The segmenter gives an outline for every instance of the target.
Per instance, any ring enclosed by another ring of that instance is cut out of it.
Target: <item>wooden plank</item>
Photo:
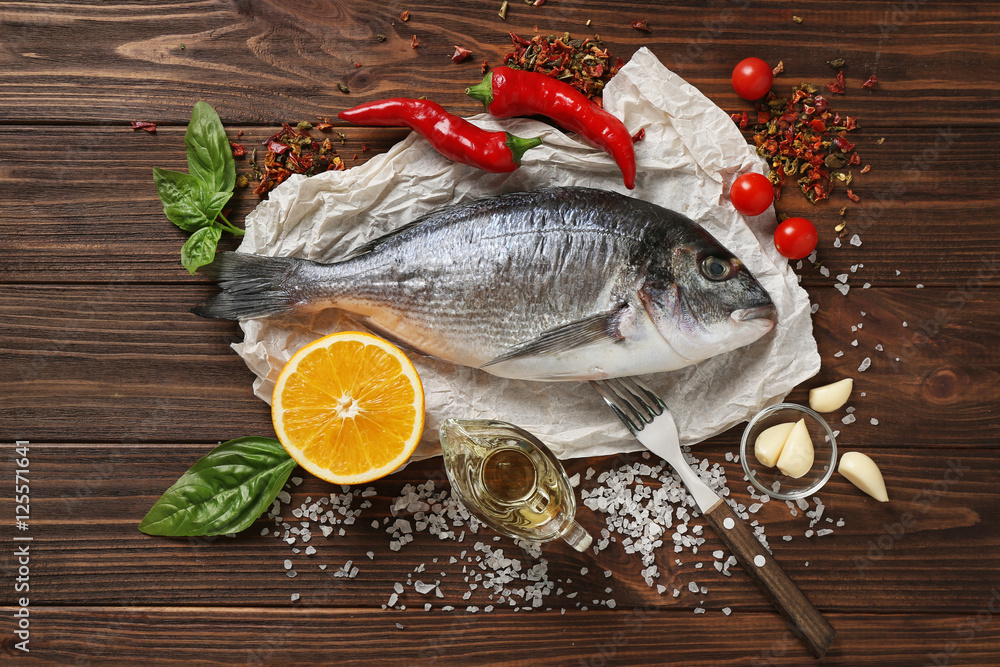
[[[214,442],[245,434],[271,433],[269,408],[252,394],[252,375],[228,345],[241,337],[236,323],[200,319],[187,311],[212,293],[208,285],[158,286],[108,284],[88,286],[11,285],[0,287],[0,390],[7,397],[0,409],[8,436],[37,441],[105,442],[110,437],[123,442]],[[850,427],[841,425],[842,410],[831,418],[860,444],[895,442],[908,447],[951,445],[993,447],[1000,437],[993,409],[1000,397],[994,334],[1000,326],[999,291],[991,289],[963,292],[941,289],[856,289],[845,296],[829,288],[811,290],[819,307],[813,326],[825,367],[818,378],[791,393],[789,400],[806,402],[808,386],[842,377],[857,377],[857,391],[852,400],[858,422]],[[872,367],[860,374],[857,370],[867,356]],[[735,430],[724,437],[731,444],[738,437]]]
[[[466,567],[479,574],[482,543],[520,560],[523,572],[539,561],[488,529],[468,530],[463,539],[444,539],[420,529],[411,510],[389,511],[406,486],[434,481],[436,490],[449,489],[439,458],[416,463],[372,485],[376,492],[366,509],[356,497],[349,508],[361,511],[353,525],[339,525],[325,538],[312,520],[312,539],[287,545],[281,524],[265,517],[235,538],[164,538],[141,535],[136,525],[164,490],[213,445],[56,444],[30,444],[31,520],[28,535],[32,536],[31,589],[33,605],[288,606],[294,592],[309,606],[378,609],[390,599],[395,581],[407,584],[398,602],[410,608],[477,605],[509,606],[483,583],[467,597]],[[998,449],[862,446],[845,440],[844,446],[868,452],[884,470],[891,502],[877,503],[836,474],[819,494],[825,507],[823,519],[811,527],[810,517],[772,500],[750,517],[763,524],[776,560],[819,608],[829,611],[974,613],[982,603],[983,583],[1000,583],[1000,501],[992,491],[1000,468]],[[614,598],[618,607],[769,609],[768,604],[751,580],[735,566],[729,578],[715,571],[713,551],[726,549],[700,517],[689,522],[703,527],[706,541],[695,554],[688,548],[675,554],[670,529],[656,554],[663,594],[643,582],[641,555],[625,553],[622,537],[598,554],[579,554],[561,542],[545,545],[546,575],[560,590],[544,595],[543,607],[577,609]],[[725,459],[735,446],[721,443],[696,449],[696,455],[725,468],[732,498],[745,506],[753,505],[740,465]],[[297,470],[302,486],[290,482],[291,502],[282,507],[282,521],[301,526],[291,511],[343,490]],[[568,461],[567,472],[581,475],[580,492],[601,486],[600,473],[644,459],[638,454]],[[404,517],[415,527],[414,541],[393,552],[390,523]],[[607,516],[580,505],[576,519],[597,537],[607,527]],[[412,581],[439,582],[444,597],[415,593]],[[335,575],[349,560],[359,571],[354,579]],[[12,444],[6,444],[3,469],[11,473]],[[708,592],[693,595],[687,587],[692,580]],[[0,505],[12,516],[13,500],[6,497]],[[12,549],[3,553],[5,566],[13,566]],[[285,560],[289,558],[296,577],[287,576]],[[655,490],[660,484],[648,477],[643,483]],[[821,537],[807,530],[832,529]]]
[[[831,621],[840,632],[825,660],[816,663],[786,631],[777,615],[737,612],[728,618],[714,609],[703,616],[640,609],[561,614],[555,612],[472,614],[409,611],[390,614],[352,610],[304,609],[226,609],[198,610],[154,607],[31,609],[30,654],[16,654],[26,664],[63,664],[78,660],[154,665],[183,661],[187,664],[311,665],[323,660],[349,665],[371,664],[374,657],[379,665],[458,665],[481,664],[528,665],[591,665],[680,664],[700,667],[828,665],[850,667],[881,667],[923,665],[994,665],[1000,646],[1000,600],[983,591],[981,615],[934,615],[832,614]],[[13,657],[11,606],[2,608],[6,655]]]
[[[154,136],[122,127],[52,129],[37,126],[28,128],[0,128],[0,261],[2,282],[206,282],[205,278],[190,278],[179,264],[179,250],[187,235],[165,219],[151,179],[152,166],[186,170],[182,128],[161,128]],[[993,221],[1000,216],[1000,207],[992,193],[1000,162],[995,146],[1000,142],[1000,130],[943,129],[944,135],[896,129],[883,131],[863,130],[855,138],[871,172],[856,176],[852,189],[862,198],[858,204],[848,201],[841,186],[831,201],[812,207],[792,185],[777,206],[780,212],[812,218],[820,232],[818,259],[836,275],[863,263],[853,281],[884,285],[962,285],[971,280],[1000,286],[1000,267],[996,264],[1000,235]],[[360,164],[406,136],[402,129],[343,128],[348,140],[338,149],[349,165]],[[247,189],[237,192],[230,219],[240,223],[260,199]],[[251,149],[275,131],[275,127],[252,127],[239,139]],[[833,281],[808,268],[799,271],[806,285],[828,285]],[[833,247],[836,224],[847,221],[839,249]],[[30,136],[34,150],[28,153],[18,148]],[[234,248],[238,241],[227,234],[222,247]],[[860,248],[848,244],[855,233],[863,240]],[[238,162],[240,173],[251,170],[246,158]],[[285,119],[294,122],[308,115],[299,113]],[[840,207],[847,207],[846,218],[837,214]]]
[[[293,116],[330,115],[347,105],[382,97],[426,95],[465,115],[478,108],[462,91],[479,80],[484,57],[495,67],[510,49],[507,31],[530,35],[535,31],[601,35],[612,52],[626,60],[643,45],[725,107],[743,108],[730,87],[732,65],[751,52],[773,63],[784,60],[788,86],[811,78],[821,85],[833,77],[825,61],[839,56],[847,58],[850,91],[843,101],[844,112],[872,118],[871,125],[935,126],[939,124],[998,125],[1000,100],[991,73],[1000,68],[1000,51],[994,37],[1000,28],[1000,14],[994,2],[929,2],[903,6],[802,1],[793,10],[805,20],[800,24],[791,22],[792,10],[780,2],[680,5],[663,14],[659,3],[632,1],[601,7],[592,4],[553,3],[537,8],[511,3],[506,22],[499,19],[495,0],[471,0],[461,11],[430,1],[379,3],[294,4],[255,2],[120,3],[106,7],[98,3],[19,2],[4,8],[5,43],[0,81],[6,103],[0,113],[0,122],[22,123],[44,118],[57,122],[122,122],[144,118],[183,124],[194,101],[204,98],[218,108],[226,122],[275,123]],[[457,41],[473,49],[475,57],[458,66],[449,60]],[[873,94],[858,88],[872,71],[883,81]],[[652,32],[643,33],[629,27],[632,19],[647,18]],[[397,18],[404,7],[412,12],[406,24]],[[348,83],[352,94],[345,96],[335,84]],[[410,47],[415,34],[421,47]]]

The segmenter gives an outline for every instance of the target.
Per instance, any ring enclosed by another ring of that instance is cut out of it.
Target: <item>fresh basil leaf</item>
[[[170,536],[205,536],[237,533],[249,527],[271,504],[284,485],[296,464],[276,439],[262,437],[243,437],[223,443],[199,460],[172,485],[152,507],[139,524],[139,530],[149,535]]]
[[[181,263],[193,275],[198,268],[211,263],[214,259],[216,249],[222,233],[222,228],[215,226],[200,228],[192,234],[183,245],[181,251]]]
[[[192,232],[211,225],[233,193],[208,193],[198,179],[188,174],[154,167],[154,182],[163,205],[164,214],[176,225],[185,231]]]
[[[191,175],[201,180],[209,192],[218,192],[233,191],[235,184],[235,163],[229,142],[219,116],[212,107],[203,101],[199,101],[194,105],[190,122],[185,133],[189,171]]]

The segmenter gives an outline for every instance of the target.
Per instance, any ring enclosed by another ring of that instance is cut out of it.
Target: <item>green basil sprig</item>
[[[271,504],[284,485],[296,464],[277,440],[263,437],[243,437],[223,443],[199,460],[171,486],[153,506],[139,524],[139,530],[149,535],[166,536],[207,536],[237,533],[249,527]]]
[[[201,100],[194,105],[191,118],[185,134],[189,174],[154,167],[153,171],[154,181],[166,216],[183,231],[194,232],[182,248],[180,263],[193,274],[199,267],[213,262],[217,244],[224,230],[241,237],[245,232],[231,224],[222,214],[222,209],[232,196],[235,184],[235,163],[230,144],[218,115],[212,107]]]

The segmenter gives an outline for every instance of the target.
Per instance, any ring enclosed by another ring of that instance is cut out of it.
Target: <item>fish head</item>
[[[675,245],[671,252],[662,253],[647,266],[639,296],[646,312],[660,334],[678,354],[695,362],[750,344],[768,333],[776,323],[776,309],[768,293],[742,262],[707,233],[699,228],[695,237]]]

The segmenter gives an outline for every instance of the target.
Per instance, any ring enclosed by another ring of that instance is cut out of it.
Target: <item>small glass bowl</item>
[[[781,403],[767,407],[750,420],[744,432],[740,447],[741,464],[746,475],[754,487],[777,500],[791,500],[806,497],[819,491],[831,477],[837,461],[837,449],[834,434],[824,419],[814,411],[806,407],[790,403]],[[759,434],[769,427],[782,423],[799,421],[804,418],[814,447],[814,464],[808,473],[798,479],[782,474],[777,467],[767,468],[755,458],[754,445]]]

